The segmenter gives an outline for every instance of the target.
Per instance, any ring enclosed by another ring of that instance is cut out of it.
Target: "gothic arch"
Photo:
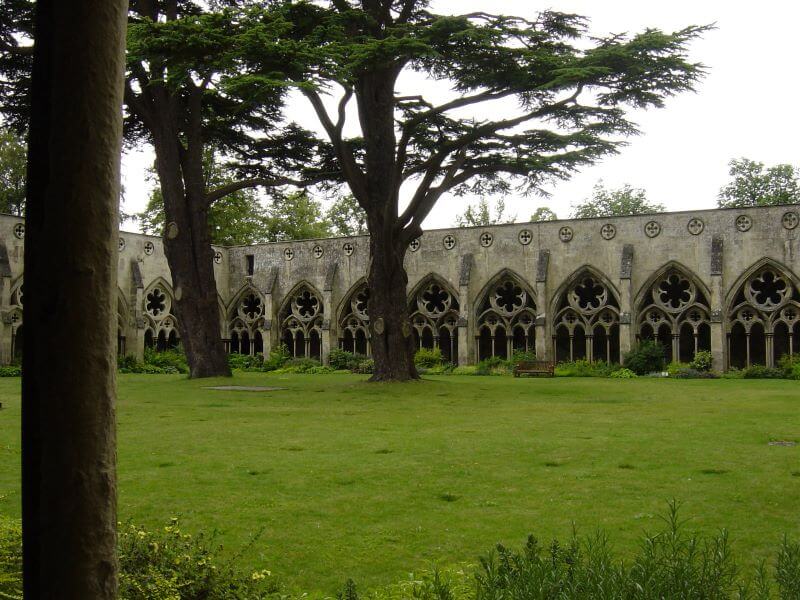
[[[458,348],[458,324],[460,316],[458,294],[445,278],[435,273],[429,273],[415,285],[408,297],[409,315],[416,348],[439,348],[445,360],[457,364]]]
[[[233,297],[227,308],[227,316],[224,322],[226,326],[229,340],[228,349],[230,353],[238,353],[250,355],[263,354],[264,350],[264,339],[267,334],[265,328],[267,316],[265,299],[262,293],[250,283],[246,283]]]
[[[179,343],[178,323],[174,313],[174,297],[171,285],[161,276],[151,281],[145,290],[142,309],[146,320],[146,324],[144,336],[145,340],[145,346],[161,351],[177,347]]]
[[[535,292],[522,277],[511,269],[503,268],[488,281],[479,294],[475,303],[476,341],[477,359],[481,360],[495,356],[510,358],[513,352],[535,352],[535,328],[537,309]]]
[[[634,305],[636,318],[636,339],[656,339],[664,346],[667,360],[691,361],[699,350],[711,350],[710,314],[710,291],[691,270],[674,261],[670,261],[650,276],[637,295]]]
[[[771,259],[763,258],[746,270],[729,290],[726,300],[726,329],[728,349],[728,365],[741,368],[756,364],[772,366],[784,355],[794,355],[800,337],[800,280],[784,265]]]
[[[367,356],[371,355],[368,306],[369,296],[369,289],[366,282],[366,278],[362,277],[348,290],[336,311],[339,336],[338,340],[339,348],[346,351]]]
[[[321,359],[322,355],[322,331],[325,315],[325,308],[322,300],[323,296],[313,285],[306,281],[301,281],[284,297],[278,315],[281,340],[287,347],[292,356]]]
[[[127,347],[126,342],[130,319],[130,311],[128,302],[122,290],[118,286],[117,291],[117,350],[118,356],[125,356],[127,352]]]
[[[620,314],[618,290],[602,272],[590,265],[584,265],[572,273],[559,287],[555,293],[551,302],[553,354],[557,361],[571,361],[581,359],[592,361],[601,360],[612,363],[619,362],[619,321]]]

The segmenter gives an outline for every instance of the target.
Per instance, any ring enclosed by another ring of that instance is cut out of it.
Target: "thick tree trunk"
[[[170,202],[166,211],[167,223],[164,236],[166,256],[172,273],[179,330],[190,368],[190,377],[199,378],[231,375],[221,336],[221,327],[217,287],[213,267],[213,255],[207,209],[203,203],[203,199],[192,199],[186,194],[176,202]]]
[[[405,248],[399,241],[388,235],[378,235],[374,233],[370,236],[370,264],[368,276],[368,286],[370,290],[369,311],[372,334],[372,354],[374,361],[374,371],[370,381],[405,381],[419,378],[413,359],[414,353],[412,331],[409,318],[406,294],[408,279],[403,263]]]
[[[25,260],[25,310],[22,401],[23,597],[31,599],[114,599],[117,591],[115,548],[116,537],[115,406],[118,212],[126,13],[127,0],[38,0],[36,8],[36,31],[28,164]]]

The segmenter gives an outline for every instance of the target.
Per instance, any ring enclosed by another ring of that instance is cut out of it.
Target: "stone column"
[[[36,4],[36,42],[33,66],[26,208],[24,366],[22,388],[22,492],[24,597],[31,599],[74,599],[111,600],[117,596],[115,463],[116,285],[118,252],[118,212],[127,0],[39,0]]]
[[[712,368],[717,371],[726,371],[728,350],[726,340],[724,325],[724,308],[723,265],[723,241],[721,237],[713,236],[711,246],[711,265],[710,272],[711,276],[710,321],[710,334],[711,350],[713,358]]]
[[[541,249],[538,256],[535,291],[536,295],[535,301],[537,316],[535,323],[535,350],[537,359],[555,361],[551,337],[548,333],[548,329],[552,326],[552,316],[548,312],[549,308],[547,304],[547,278],[549,266],[550,251],[546,249]]]
[[[463,366],[476,363],[477,354],[474,336],[475,323],[472,316],[474,311],[469,294],[469,289],[473,259],[473,254],[467,254],[462,257],[459,284],[459,300],[460,314],[458,322],[458,364]]]
[[[634,256],[633,245],[627,243],[623,248],[621,263],[619,286],[620,296],[620,317],[619,332],[620,346],[619,350],[620,354],[620,362],[622,362],[624,355],[632,349],[635,337],[635,327],[633,326],[634,314],[633,306],[632,273],[633,262]]]

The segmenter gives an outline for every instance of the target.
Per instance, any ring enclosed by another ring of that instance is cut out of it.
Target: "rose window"
[[[154,288],[146,297],[146,311],[153,316],[157,317],[167,312],[167,298],[165,293],[159,288]]]
[[[495,295],[494,300],[498,309],[503,311],[508,314],[512,314],[517,310],[525,305],[526,294],[522,288],[511,281],[506,281],[495,290]]]
[[[675,274],[670,275],[659,284],[656,291],[656,298],[658,302],[668,309],[674,311],[682,309],[691,302],[693,296],[692,289],[692,285],[687,279]]]
[[[254,294],[250,294],[243,299],[241,305],[241,313],[247,318],[252,320],[262,315],[263,306],[260,298]]]
[[[432,316],[436,316],[442,314],[449,308],[451,302],[450,294],[444,290],[437,284],[431,284],[421,295],[419,305],[421,310]]]
[[[784,279],[772,271],[764,271],[749,282],[748,290],[751,301],[761,308],[766,309],[771,309],[781,304],[786,298],[789,292],[789,287]]]
[[[306,290],[297,296],[294,301],[294,308],[297,315],[302,319],[308,320],[314,317],[319,312],[319,301],[310,291]]]
[[[590,277],[586,277],[582,282],[575,286],[573,293],[573,298],[580,309],[589,311],[596,310],[606,304],[607,294],[605,287],[600,284]]]

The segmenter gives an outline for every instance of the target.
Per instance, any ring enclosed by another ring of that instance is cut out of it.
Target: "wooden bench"
[[[513,371],[514,378],[523,375],[547,376],[551,377],[554,376],[555,363],[548,361],[523,361],[516,364]]]

